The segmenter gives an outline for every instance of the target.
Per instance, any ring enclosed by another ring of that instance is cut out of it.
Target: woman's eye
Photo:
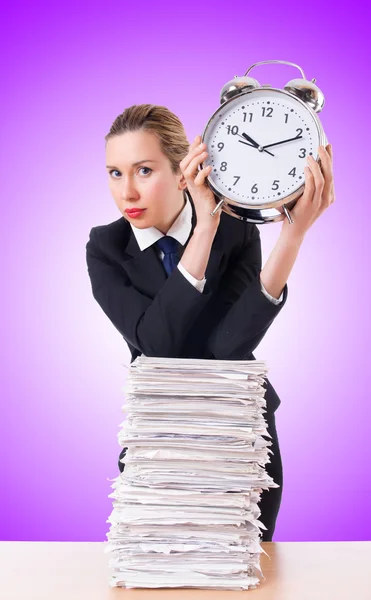
[[[146,169],[146,170],[151,172],[152,170],[150,168],[146,167],[140,167],[140,169],[138,170]]]
[[[141,167],[137,170],[144,170],[142,169],[149,171],[147,172],[152,172],[152,169],[151,169],[147,167]],[[111,169],[109,172],[110,176],[111,175],[116,172],[116,173],[120,173],[119,171],[115,169]],[[114,178],[117,178],[115,175]]]

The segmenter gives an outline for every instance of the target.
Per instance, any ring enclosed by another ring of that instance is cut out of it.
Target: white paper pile
[[[272,453],[264,415],[266,403],[262,385],[268,372],[265,361],[250,360],[224,361],[201,359],[157,358],[140,355],[130,366],[124,391],[126,400],[123,409],[127,416],[118,435],[120,445],[128,448],[124,459],[126,469],[112,482],[113,511],[107,521],[110,525],[105,551],[111,553],[109,565],[113,572],[110,585],[131,588],[179,587],[240,590],[256,587],[263,575],[260,568],[261,530],[267,528],[259,521],[260,511],[258,504],[263,490],[278,486],[264,469]]]

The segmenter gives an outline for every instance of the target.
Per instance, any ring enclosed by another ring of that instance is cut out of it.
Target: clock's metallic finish
[[[273,88],[269,85],[260,86],[257,80],[246,75],[255,65],[273,62],[294,65],[285,61],[264,61],[251,66],[243,77],[235,77],[221,89],[221,105],[210,118],[203,131],[202,140],[207,145],[208,157],[198,168],[200,169],[211,164],[213,168],[207,178],[208,184],[216,196],[217,203],[212,215],[220,209],[239,219],[260,224],[284,220],[285,216],[293,223],[289,210],[303,193],[305,178],[304,170],[306,157],[310,152],[319,163],[318,146],[327,144],[327,139],[320,121],[316,113],[321,111],[324,105],[324,96],[315,84],[306,80],[302,71],[303,79],[292,79],[283,89]]]

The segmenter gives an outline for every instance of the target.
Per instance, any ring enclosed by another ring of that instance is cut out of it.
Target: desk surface
[[[234,591],[187,589],[139,589],[111,588],[108,584],[110,572],[108,566],[109,555],[102,552],[107,542],[0,542],[0,600],[115,600],[119,599],[132,600],[236,600],[242,596],[256,600],[369,600],[371,596],[371,542],[266,542],[261,545],[271,558],[262,553],[261,565],[265,578],[256,590]]]

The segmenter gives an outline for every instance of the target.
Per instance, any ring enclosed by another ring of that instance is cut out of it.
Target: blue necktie
[[[160,249],[164,252],[163,264],[168,275],[173,271],[179,261],[179,257],[177,256],[176,252],[178,245],[177,240],[170,236],[162,236],[156,243]]]

